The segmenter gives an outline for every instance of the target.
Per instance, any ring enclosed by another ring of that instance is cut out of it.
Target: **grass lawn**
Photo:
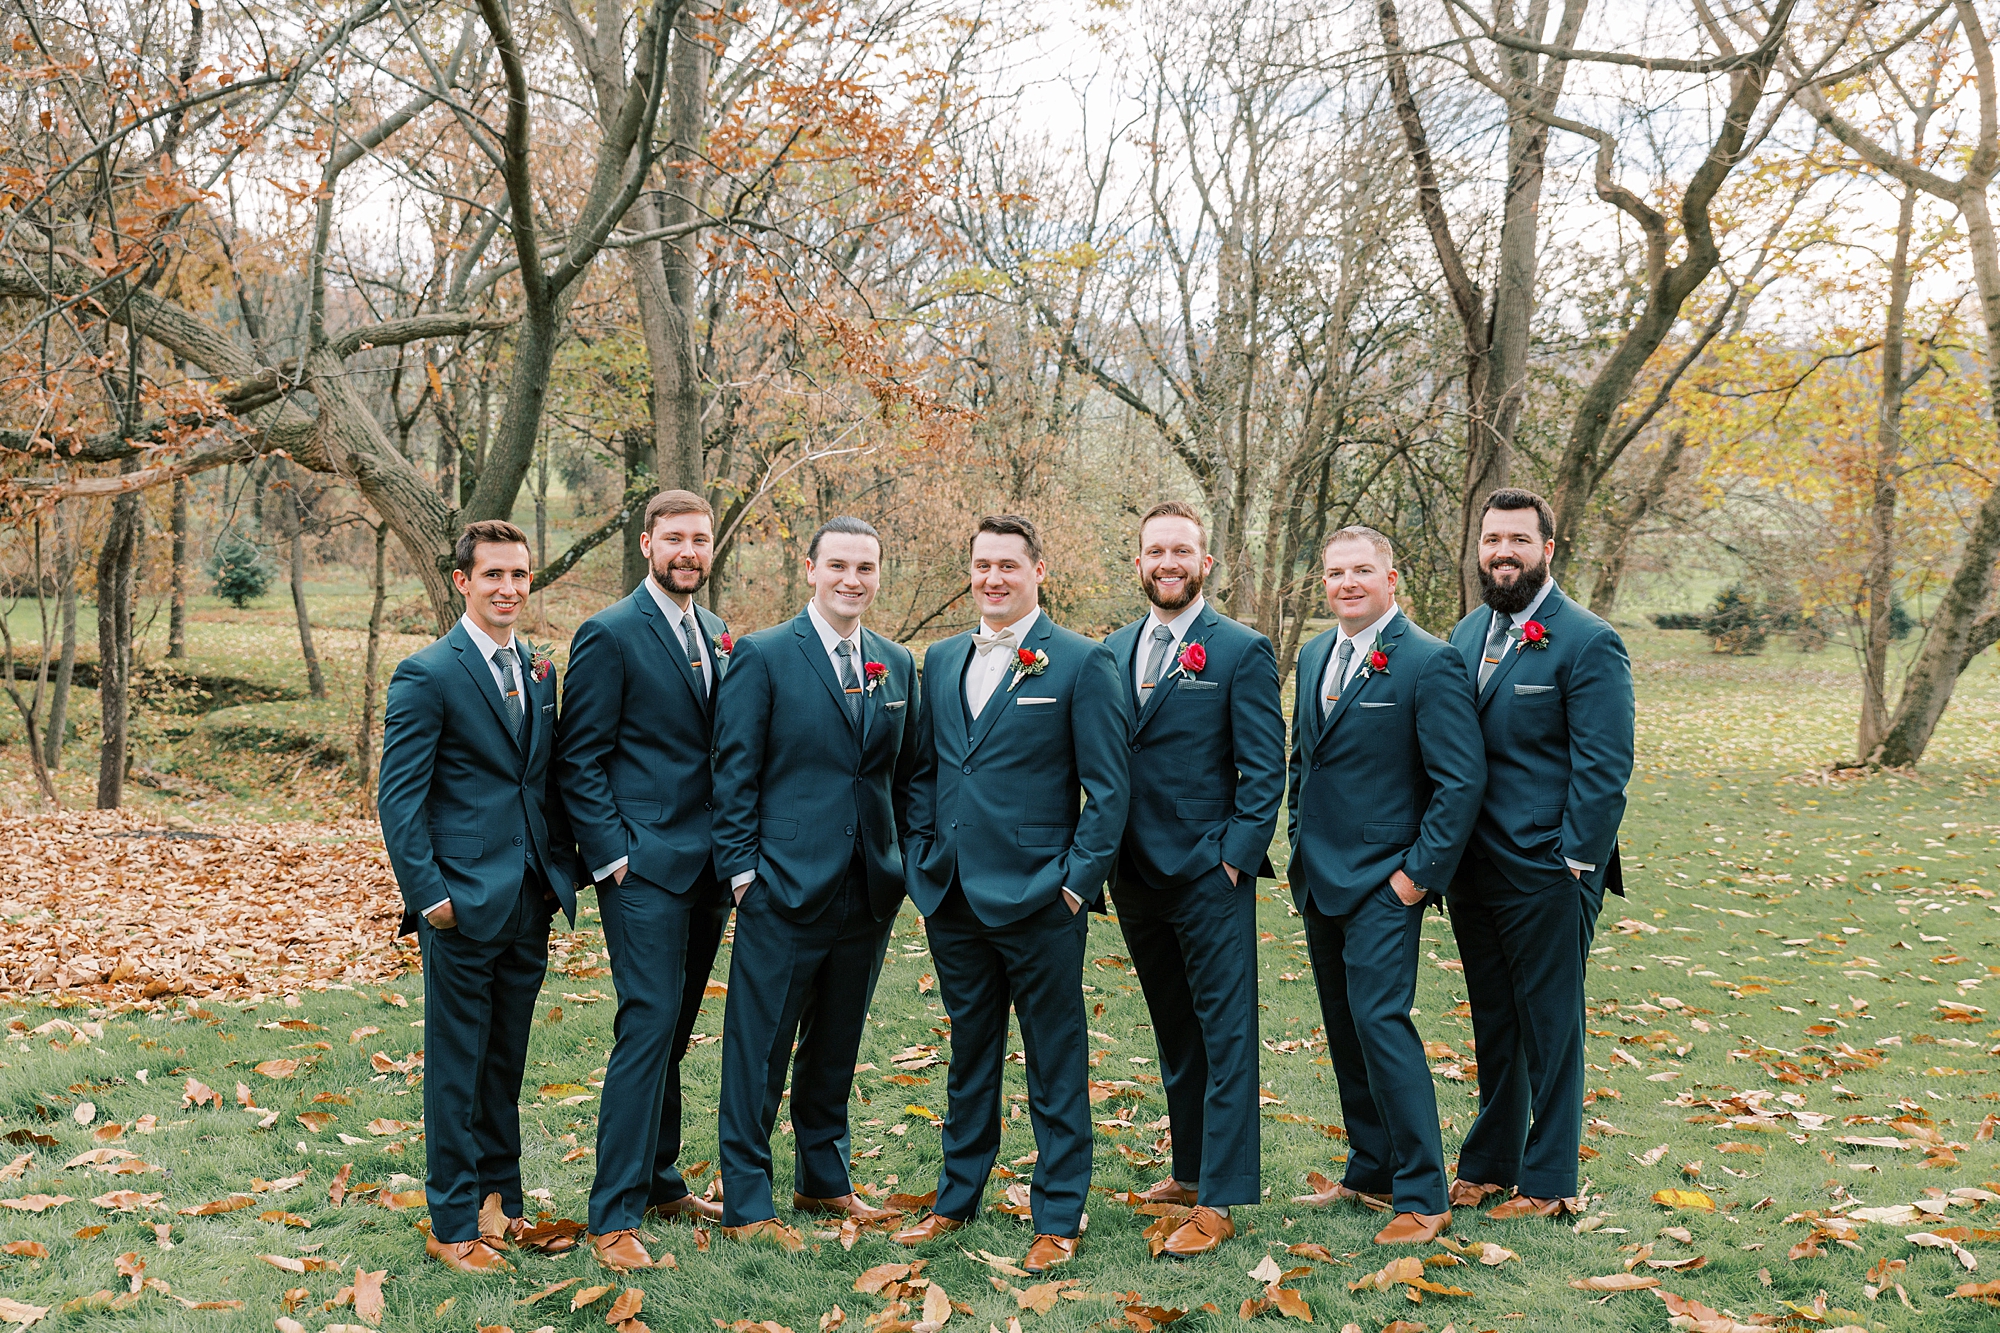
[[[1923,773],[1826,780],[1816,770],[1844,752],[1853,713],[1847,663],[1833,656],[1713,660],[1695,636],[1636,631],[1642,754],[1623,835],[1631,899],[1607,904],[1590,975],[1588,1203],[1581,1223],[1490,1223],[1461,1211],[1451,1237],[1506,1246],[1519,1260],[1428,1267],[1425,1278],[1471,1296],[1348,1289],[1394,1256],[1371,1246],[1375,1215],[1290,1205],[1312,1171],[1337,1177],[1344,1144],[1300,927],[1280,890],[1261,899],[1265,1206],[1238,1210],[1239,1238],[1213,1257],[1181,1266],[1150,1258],[1131,1209],[1100,1192],[1070,1289],[1045,1314],[1025,1307],[977,1252],[1021,1258],[1028,1224],[995,1211],[929,1256],[922,1274],[966,1307],[948,1326],[1023,1331],[1128,1326],[1127,1302],[1189,1311],[1176,1328],[1229,1329],[1263,1285],[1247,1274],[1270,1254],[1321,1326],[1377,1332],[1398,1319],[1439,1329],[1666,1329],[1668,1310],[1650,1292],[1580,1292],[1570,1282],[1635,1269],[1682,1297],[1807,1329],[1990,1330],[2000,1313],[1952,1290],[1999,1277],[2000,1193],[1989,1116],[2000,1115],[2000,1026],[1985,991],[2000,988],[1999,671],[1989,658],[1970,670]],[[139,1008],[15,1004],[0,1061],[0,1162],[22,1158],[0,1197],[73,1196],[45,1211],[0,1211],[0,1240],[47,1248],[0,1258],[0,1297],[54,1308],[43,1327],[270,1329],[291,1291],[306,1329],[360,1321],[351,1307],[326,1308],[361,1270],[387,1272],[385,1329],[600,1328],[613,1296],[572,1313],[577,1290],[607,1283],[644,1290],[643,1321],[658,1331],[762,1319],[808,1333],[837,1305],[857,1330],[887,1304],[854,1288],[864,1270],[913,1257],[874,1234],[798,1256],[743,1250],[679,1224],[650,1229],[678,1267],[618,1280],[584,1256],[519,1259],[519,1271],[497,1281],[452,1277],[422,1257],[417,1206],[387,1207],[422,1178],[421,1091],[394,1067],[423,1044],[420,978],[390,987],[275,993],[262,1004],[164,999]],[[907,907],[890,945],[853,1104],[855,1182],[886,1194],[934,1187],[946,1060],[951,1056],[921,929]],[[557,1215],[584,1218],[597,1088],[610,1040],[613,993],[593,915],[560,948],[538,1013],[524,1113],[525,1180]],[[1115,1192],[1157,1180],[1162,1099],[1148,1018],[1115,923],[1094,920],[1087,970],[1099,1124],[1095,1184]],[[1430,917],[1416,1020],[1432,1050],[1448,1157],[1473,1118],[1470,1030],[1450,927]],[[712,1175],[720,1045],[703,1041],[688,1058],[688,1161]],[[65,1162],[108,1146],[164,1170],[116,1176]],[[1025,1118],[1009,1121],[1000,1164],[1025,1175],[1033,1141]],[[136,1266],[165,1284],[108,1309]],[[242,1193],[254,1202],[227,1214],[183,1217],[180,1211]],[[1925,1231],[1959,1236],[1971,1273],[1951,1251],[1906,1240]],[[222,1106],[183,1107],[188,1078],[215,1088]],[[1698,1190],[1714,1208],[1665,1208],[1654,1194]],[[708,1000],[700,1031],[720,1033],[723,1001]],[[349,1162],[349,1197],[336,1208],[328,1188]],[[180,1302],[242,1301],[241,1309],[185,1309]],[[1008,1095],[1025,1094],[1021,1068],[1009,1066]],[[264,1115],[236,1106],[239,1081]],[[1321,1245],[1329,1262],[1286,1252]],[[780,1138],[780,1197],[791,1166]]]

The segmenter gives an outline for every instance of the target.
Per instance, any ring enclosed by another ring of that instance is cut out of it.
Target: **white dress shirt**
[[[1205,607],[1205,598],[1199,594],[1184,608],[1175,614],[1171,620],[1161,620],[1161,610],[1156,606],[1151,609],[1147,623],[1142,627],[1133,664],[1133,684],[1135,697],[1144,697],[1141,690],[1146,664],[1150,660],[1154,628],[1163,623],[1173,635],[1161,672],[1161,679],[1155,682],[1155,689],[1165,683],[1165,677],[1171,675],[1188,632]]]
[[[1536,596],[1527,607],[1511,616],[1511,624],[1517,630],[1528,621],[1535,618],[1541,607],[1556,588],[1554,580],[1550,579],[1545,581]],[[1564,857],[1566,865],[1576,871],[1585,872],[1595,871],[1596,865]],[[1507,651],[1513,652],[1526,651],[1521,646],[1521,640],[1515,637],[1510,643]],[[1489,620],[1486,634],[1491,635],[1491,625]]]
[[[1344,628],[1336,631],[1337,637],[1321,680],[1320,697],[1322,712],[1326,711],[1329,701],[1337,696],[1364,665],[1380,634],[1398,613],[1399,608],[1392,606],[1389,612],[1355,635],[1349,635]],[[1355,642],[1355,650],[1348,663],[1346,677],[1335,679],[1339,664],[1339,645],[1348,641]]]
[[[828,623],[814,602],[809,602],[807,608],[808,617],[819,638],[833,668],[835,679],[840,680],[841,664],[837,648],[843,641],[851,646],[853,670],[866,689],[865,664],[861,652],[861,635],[859,621],[851,635],[843,639],[837,630]],[[736,873],[730,881],[731,889],[740,891],[755,879],[757,872],[753,869]]]
[[[463,614],[459,623],[487,663],[497,688],[505,696],[506,686],[496,656],[503,651],[516,654],[515,668],[517,687],[521,690],[524,715],[527,704],[525,676],[519,663],[511,627],[504,642],[495,640],[485,633],[468,614]],[[422,914],[427,918],[451,901],[448,897],[422,909]]]
[[[982,654],[975,651],[967,667],[964,682],[966,698],[972,717],[976,720],[1000,684],[1018,665],[1017,651],[1023,647],[1040,614],[1038,607],[1004,629],[1013,631],[1013,641],[1006,649],[990,651]],[[975,641],[992,639],[993,635],[983,621],[975,633]]]

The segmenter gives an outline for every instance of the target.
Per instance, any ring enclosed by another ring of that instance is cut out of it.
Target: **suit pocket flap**
[[[1364,823],[1362,830],[1364,842],[1408,845],[1415,842],[1419,834],[1419,825],[1412,823]]]
[[[1024,706],[1056,704],[1060,701],[1054,697],[1023,697],[1016,700],[1017,706]]]
[[[1230,808],[1227,802],[1216,800],[1184,799],[1175,801],[1176,816],[1183,820],[1213,821],[1226,818]]]
[[[759,834],[761,839],[780,840],[792,840],[796,838],[798,829],[798,821],[784,818],[766,818],[759,821]]]
[[[1221,682],[1217,681],[1204,681],[1188,679],[1183,681],[1179,688],[1186,691],[1212,691],[1219,690]]]
[[[478,859],[483,853],[483,838],[463,835],[444,835],[432,834],[431,839],[434,855],[441,858],[460,859]]]
[[[636,820],[656,822],[662,818],[662,804],[657,801],[614,797],[614,805],[619,812]]]
[[[883,705],[885,709],[890,711],[904,709],[907,704],[907,700],[896,700],[887,702]]]
[[[1553,685],[1538,685],[1514,684],[1513,691],[1516,696],[1524,696],[1545,695],[1553,692],[1557,688]]]
[[[1073,839],[1073,827],[1065,825],[1022,825],[1017,828],[1017,842],[1024,847],[1067,847]]]
[[[1558,827],[1562,823],[1564,807],[1560,806],[1533,807],[1532,812],[1533,823],[1539,827]]]

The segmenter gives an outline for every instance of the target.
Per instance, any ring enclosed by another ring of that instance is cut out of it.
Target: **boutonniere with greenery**
[[[1050,661],[1045,651],[1022,648],[1017,650],[1014,673],[1007,688],[1009,692],[1024,679],[1031,676],[1038,676],[1046,670]]]
[[[1384,641],[1378,632],[1374,645],[1368,653],[1361,670],[1356,677],[1357,684],[1373,675],[1389,675],[1389,656],[1396,645],[1395,641]]]
[[[890,673],[886,664],[874,660],[864,663],[864,675],[865,679],[864,694],[871,695],[880,684],[887,679]]]
[[[529,669],[531,678],[538,683],[546,680],[554,668],[553,660],[545,648],[538,648],[530,644],[530,662]]]
[[[1550,641],[1545,626],[1535,620],[1528,620],[1519,627],[1519,637],[1516,643],[1516,649],[1529,648],[1544,650],[1548,647]]]
[[[715,636],[711,642],[718,656],[727,658],[733,651],[733,636],[725,630]]]
[[[1178,656],[1176,671],[1169,674],[1169,679],[1178,676],[1193,677],[1206,667],[1205,647],[1197,641],[1185,645]]]

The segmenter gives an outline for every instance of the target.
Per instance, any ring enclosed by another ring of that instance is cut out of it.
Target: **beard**
[[[655,562],[652,567],[652,577],[662,589],[675,596],[691,596],[704,586],[709,572],[706,566],[681,563],[683,557],[677,556],[665,564]]]
[[[1186,608],[1202,591],[1205,581],[1205,575],[1200,568],[1182,571],[1183,577],[1182,586],[1177,594],[1169,595],[1161,593],[1155,575],[1142,575],[1142,586],[1150,602],[1161,610],[1177,612]]]
[[[1526,610],[1533,602],[1548,578],[1548,562],[1544,559],[1531,566],[1522,564],[1511,582],[1503,583],[1497,580],[1487,564],[1483,563],[1478,568],[1482,601],[1497,613],[1510,616]],[[1498,563],[1505,565],[1514,561],[1515,557],[1500,557]]]

